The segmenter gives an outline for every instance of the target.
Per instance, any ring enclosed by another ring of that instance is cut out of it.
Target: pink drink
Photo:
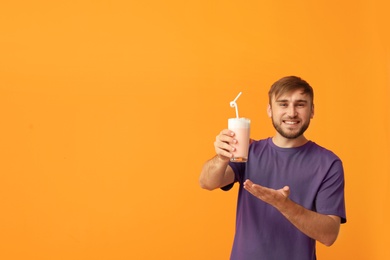
[[[234,138],[237,140],[237,143],[233,145],[236,149],[233,153],[233,158],[231,158],[232,163],[233,162],[246,162],[248,158],[249,143],[250,135],[250,120],[246,118],[232,118],[228,119],[228,129],[233,131],[235,134]]]

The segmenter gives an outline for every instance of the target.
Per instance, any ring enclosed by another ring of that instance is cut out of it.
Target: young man
[[[268,115],[272,120],[276,133],[272,138],[252,142],[249,149],[248,162],[244,163],[236,163],[230,162],[236,141],[234,132],[225,129],[217,136],[214,144],[216,155],[204,164],[199,180],[202,188],[210,190],[221,188],[225,190],[231,189],[236,181],[240,184],[239,189],[236,222],[236,231],[231,256],[231,260],[250,260],[255,259],[278,260],[311,260],[316,259],[315,244],[317,240],[327,246],[331,246],[337,238],[339,232],[340,224],[346,222],[346,218],[344,194],[344,174],[341,160],[332,152],[307,139],[304,134],[314,116],[313,89],[307,82],[296,76],[289,76],[279,80],[272,85],[269,92],[269,104],[267,110]]]

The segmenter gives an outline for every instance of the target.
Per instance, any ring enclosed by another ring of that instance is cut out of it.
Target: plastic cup
[[[235,133],[235,137],[234,138],[238,141],[235,145],[234,143],[235,151],[233,152],[233,156],[230,160],[233,162],[247,162],[248,158],[249,143],[250,137],[250,119],[246,118],[229,118],[228,121],[228,129],[234,132]]]

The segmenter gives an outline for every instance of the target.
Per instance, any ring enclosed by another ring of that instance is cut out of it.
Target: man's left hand
[[[251,180],[247,179],[244,183],[244,188],[253,195],[259,199],[275,207],[275,208],[279,208],[283,206],[283,205],[288,199],[290,192],[289,186],[285,186],[281,189],[276,190],[274,189],[269,188],[256,184],[254,184]]]

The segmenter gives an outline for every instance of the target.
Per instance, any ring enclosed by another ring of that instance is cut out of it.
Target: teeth
[[[290,125],[297,124],[297,122],[291,121],[285,121],[285,123]]]

